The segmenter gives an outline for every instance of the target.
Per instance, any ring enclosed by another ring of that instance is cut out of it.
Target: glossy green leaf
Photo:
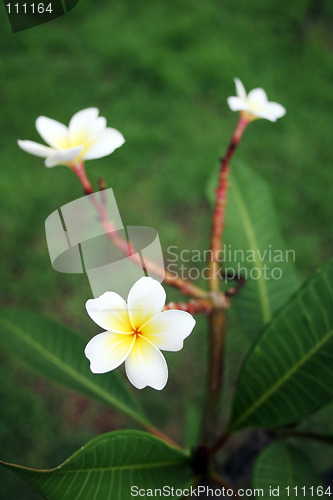
[[[333,274],[333,259],[325,267],[314,275],[276,316],[264,330],[246,359],[241,371],[235,395],[234,408],[230,427],[234,430],[251,426],[270,426],[283,425],[298,421],[322,408],[333,400]]]
[[[173,487],[175,491],[188,486],[193,475],[188,455],[181,451],[171,447],[161,440],[145,432],[133,431],[116,431],[99,436],[88,443],[60,466],[50,470],[35,470],[2,462],[0,463],[15,472],[45,498],[52,500],[132,500],[131,492],[131,487],[136,487],[132,492],[134,493],[139,489],[148,489],[163,488],[163,486]],[[180,498],[180,493],[172,498]]]
[[[294,431],[298,435],[299,433],[303,434],[303,438],[297,440],[297,445],[299,446],[309,455],[320,471],[328,470],[332,468],[333,460],[333,404],[331,403],[313,415],[305,419]]]
[[[89,363],[84,354],[85,340],[77,333],[68,327],[49,318],[23,311],[11,309],[0,309],[0,331],[1,341],[9,347],[14,353],[18,355],[30,366],[44,376],[66,387],[114,408],[142,423],[146,420],[138,404],[125,383],[116,372],[98,375],[93,374],[90,370]]]
[[[253,334],[257,333],[271,320],[273,315],[297,289],[299,285],[294,268],[294,254],[292,249],[287,249],[281,237],[275,209],[269,189],[265,181],[256,173],[242,163],[234,162],[231,168],[227,198],[226,223],[223,239],[223,250],[221,266],[247,277],[247,281],[240,294],[234,299],[233,304],[239,315],[240,320],[247,331]],[[209,179],[207,194],[212,204],[214,203],[217,174]]]
[[[259,496],[275,498],[270,494],[270,490],[280,494],[276,495],[279,498],[317,498],[317,487],[322,491],[322,483],[312,464],[304,453],[297,448],[288,444],[280,442],[275,442],[264,449],[257,459],[254,468],[252,481],[254,489],[262,489],[264,494]]]

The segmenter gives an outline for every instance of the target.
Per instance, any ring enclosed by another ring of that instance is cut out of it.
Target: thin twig
[[[210,289],[214,291],[219,290],[219,254],[222,247],[222,240],[225,223],[225,213],[226,209],[229,172],[229,164],[232,157],[245,129],[249,122],[241,114],[225,156],[221,160],[218,186],[216,190],[216,200],[213,218],[211,242],[210,279]]]
[[[118,249],[119,249],[137,265],[141,267],[142,265],[141,259],[139,255],[132,246],[130,255],[129,253],[128,242],[121,237],[112,221],[108,220],[108,215],[105,207],[100,205],[94,195],[95,194],[91,184],[86,174],[83,163],[72,167],[72,169],[76,174],[82,185],[86,194],[91,195],[91,200],[101,219],[102,224],[107,236]],[[210,295],[207,291],[193,284],[187,280],[184,280],[177,275],[160,266],[148,258],[145,258],[145,265],[148,272],[162,279],[168,285],[178,288],[184,295],[196,298],[206,298]]]
[[[212,445],[209,450],[210,455],[212,456],[224,446],[228,440],[230,436],[231,435],[227,434],[224,433],[220,435]]]
[[[178,444],[162,431],[158,428],[155,426],[148,424],[144,425],[147,431],[148,431],[152,434],[161,439],[171,446],[178,449],[182,449],[180,445]]]
[[[218,310],[214,309],[209,316],[209,365],[207,399],[207,407],[204,416],[202,430],[202,436],[205,443],[215,436],[222,389],[222,376],[224,360],[224,352],[226,329],[226,314],[225,310]],[[210,271],[209,276],[209,287],[212,294],[220,294],[220,280],[219,257],[220,251],[222,247],[222,240],[225,223],[229,170],[229,163],[247,125],[249,123],[241,114],[225,156],[221,161],[218,187],[216,191],[216,202],[213,217],[211,240],[211,247],[209,267]]]
[[[187,303],[182,301],[175,303],[176,302],[171,302],[165,305],[164,310],[180,310],[185,311],[193,315],[196,314],[209,314],[212,310],[214,308],[214,304],[212,300],[206,299],[193,299]]]

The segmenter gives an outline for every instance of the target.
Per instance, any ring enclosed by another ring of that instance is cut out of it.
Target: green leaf
[[[131,486],[148,489],[162,488],[167,485],[176,489],[187,487],[193,474],[190,464],[189,456],[182,451],[171,447],[161,440],[145,432],[127,430],[108,433],[95,438],[77,452],[60,466],[50,470],[35,470],[3,462],[0,463],[16,473],[33,487],[36,491],[49,500],[131,500]]]
[[[247,277],[247,281],[240,294],[234,299],[233,304],[246,330],[251,333],[259,333],[263,325],[268,323],[272,319],[273,315],[297,289],[299,285],[294,268],[294,250],[287,250],[280,234],[277,218],[269,188],[266,183],[259,175],[243,164],[237,162],[232,164],[229,182],[229,188],[227,196],[226,223],[223,239],[223,260],[221,264],[223,268],[238,272],[242,275]],[[208,181],[207,194],[212,204],[214,203],[217,174]]]
[[[296,447],[280,442],[275,442],[267,447],[259,456],[256,461],[253,474],[253,487],[256,489],[263,489],[264,497],[269,496],[270,488],[277,493],[276,489],[279,488],[279,498],[314,497],[317,498],[317,487],[321,487],[322,483],[317,473],[305,454]],[[297,496],[296,491],[295,487],[297,487]],[[311,487],[313,487],[313,494],[312,492]]]
[[[283,425],[295,422],[315,412],[333,400],[333,387],[332,383],[333,373],[333,291],[332,287],[333,277],[333,259],[323,269],[315,274],[277,315],[264,330],[247,357],[241,371],[235,396],[233,415],[230,426],[233,430],[250,426],[270,426]]]
[[[141,409],[133,396],[129,391],[126,385],[116,372],[99,375],[94,374],[90,371],[89,363],[84,354],[85,340],[77,333],[68,327],[49,318],[23,311],[0,308],[0,333],[2,341],[17,354],[30,366],[44,376],[68,388],[116,409],[143,424],[146,420]]]
[[[310,456],[319,471],[326,471],[332,468],[333,460],[333,404],[330,404],[306,419],[293,430],[291,428],[291,434],[297,434],[301,433],[304,437],[297,440],[297,445]]]

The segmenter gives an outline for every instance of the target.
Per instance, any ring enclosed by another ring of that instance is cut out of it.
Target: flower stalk
[[[160,266],[151,260],[147,258],[145,260],[146,267],[148,272],[163,279],[165,283],[176,288],[178,288],[183,295],[199,299],[204,299],[209,297],[209,293],[205,290],[195,285],[188,280],[184,280],[175,274]],[[129,251],[128,242],[121,237],[117,231],[112,221],[109,220],[106,208],[100,205],[95,197],[91,196],[91,200],[100,216],[104,230],[111,242],[136,264],[140,267],[143,265],[139,256],[134,247],[131,248],[131,254]],[[95,192],[88,178],[84,167],[84,163],[81,162],[77,165],[71,165],[71,168],[78,178],[84,190],[87,195],[93,195]]]
[[[208,316],[209,328],[209,349],[208,353],[209,361],[209,368],[207,386],[207,403],[205,413],[203,420],[202,435],[205,442],[209,441],[215,437],[222,390],[222,375],[223,371],[226,328],[226,309],[220,309],[214,308]],[[222,247],[222,241],[225,224],[225,217],[227,202],[227,196],[229,172],[229,163],[249,122],[241,113],[238,122],[225,156],[221,161],[218,186],[216,190],[216,201],[213,215],[213,219],[211,241],[211,258],[209,264],[210,269],[209,280],[209,286],[212,294],[220,294],[219,261],[219,253]]]
[[[83,161],[79,163],[70,166],[73,171],[77,176],[83,188],[86,195],[92,195],[94,191],[90,182],[86,174],[86,173]]]
[[[229,182],[229,163],[249,122],[241,113],[239,119],[239,120],[225,156],[221,160],[218,186],[216,190],[216,200],[213,217],[211,240],[210,278],[209,280],[211,291],[218,291],[220,283],[219,274],[219,253],[222,247],[222,240],[225,223],[225,216],[227,201],[227,193]]]

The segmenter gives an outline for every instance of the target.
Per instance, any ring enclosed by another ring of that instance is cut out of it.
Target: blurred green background
[[[44,233],[44,221],[53,210],[83,194],[71,170],[61,167],[46,170],[42,160],[22,152],[15,143],[18,138],[40,140],[33,124],[38,115],[45,115],[66,123],[75,112],[88,106],[97,106],[110,125],[120,130],[128,142],[111,156],[86,164],[94,184],[101,175],[114,190],[124,224],[153,226],[158,230],[163,248],[175,244],[182,248],[206,248],[210,227],[210,210],[203,189],[209,174],[225,149],[237,120],[226,104],[227,97],[234,94],[233,77],[238,76],[248,89],[263,86],[271,99],[282,103],[287,109],[287,115],[275,124],[262,120],[256,122],[247,130],[237,155],[270,182],[287,246],[296,250],[296,264],[301,277],[306,278],[331,256],[333,209],[332,205],[333,15],[333,3],[316,0],[273,1],[193,0],[112,0],[81,1],[71,12],[53,22],[13,35],[3,7],[0,23],[0,134],[1,190],[1,305],[23,308],[50,315],[80,329],[88,340],[97,331],[85,312],[84,303],[92,295],[85,276],[59,274],[51,269]],[[44,469],[56,465],[97,433],[133,424],[119,416],[51,384],[36,376],[3,347],[0,351],[1,409],[0,429],[1,459]],[[196,332],[181,353],[168,356],[172,376],[164,393],[146,390],[137,394],[157,423],[178,440],[186,421],[186,407],[200,404],[204,383],[205,321],[199,320]],[[1,471],[1,498],[39,499],[9,472]],[[175,292],[169,291],[168,299],[177,299]],[[320,468],[327,468],[327,454]],[[247,346],[242,337],[239,345]]]

